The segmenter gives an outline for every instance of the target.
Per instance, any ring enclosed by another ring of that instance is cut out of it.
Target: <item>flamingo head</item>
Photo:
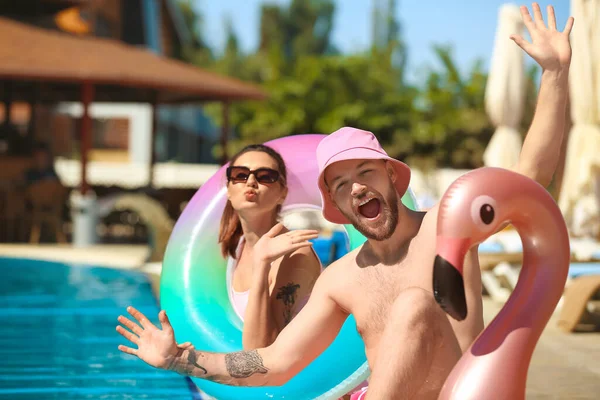
[[[523,176],[504,169],[487,167],[474,170],[460,177],[446,191],[439,204],[437,227],[436,255],[434,263],[433,282],[434,296],[439,305],[453,318],[460,321],[467,317],[467,309],[463,278],[463,265],[466,254],[472,247],[482,242],[494,233],[506,219],[507,206],[505,200],[518,188]]]

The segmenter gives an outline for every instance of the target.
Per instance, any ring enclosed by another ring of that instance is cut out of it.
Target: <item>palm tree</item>
[[[291,282],[286,285],[280,287],[276,296],[276,299],[283,301],[284,305],[288,306],[292,306],[295,302],[296,298],[296,292],[300,285]]]

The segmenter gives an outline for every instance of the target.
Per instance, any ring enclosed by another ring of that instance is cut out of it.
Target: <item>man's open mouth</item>
[[[364,217],[370,219],[374,219],[378,217],[381,211],[381,202],[376,198],[372,198],[370,199],[366,199],[360,202],[358,209],[359,213]]]

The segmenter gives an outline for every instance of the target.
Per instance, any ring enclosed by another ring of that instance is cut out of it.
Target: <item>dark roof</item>
[[[39,28],[0,17],[0,82],[12,81],[12,97],[14,101],[29,100],[36,90],[39,94],[39,101],[80,101],[80,83],[91,82],[96,86],[95,101],[128,102],[150,102],[156,95],[158,102],[170,103],[206,101],[231,101],[249,99],[264,99],[266,94],[257,86],[207,71],[179,61],[162,57],[142,48],[130,46],[118,41],[73,35]]]

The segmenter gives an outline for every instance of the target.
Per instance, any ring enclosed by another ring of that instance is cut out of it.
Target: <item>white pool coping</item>
[[[145,265],[148,252],[148,247],[144,245],[96,245],[84,248],[77,248],[69,244],[41,244],[37,245],[23,244],[0,244],[0,257],[9,257],[30,259],[59,262],[82,266],[87,265],[106,267],[121,269],[146,269]],[[157,271],[156,265],[149,267],[149,271]]]

